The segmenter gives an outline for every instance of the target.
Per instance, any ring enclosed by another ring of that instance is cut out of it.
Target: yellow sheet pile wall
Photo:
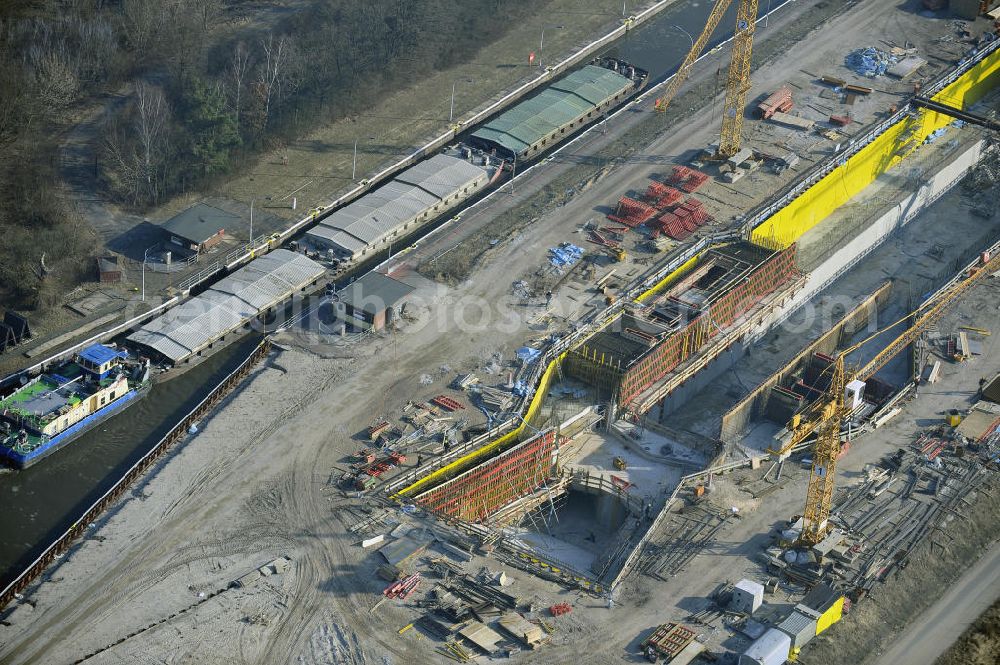
[[[893,125],[879,137],[786,206],[759,225],[752,233],[753,241],[777,247],[787,247],[897,163],[916,148],[932,132],[952,122],[952,117],[921,109],[915,118],[907,118]],[[934,96],[933,100],[958,108],[967,109],[994,87],[1000,78],[1000,49],[976,65],[956,81]]]
[[[637,297],[635,301],[642,303],[649,298],[665,290],[697,265],[704,252],[697,254],[676,269],[670,273],[654,286]]]
[[[423,489],[427,489],[457,475],[496,452],[500,451],[518,441],[527,426],[532,426],[549,388],[558,365],[566,355],[565,351],[551,362],[543,373],[538,386],[526,412],[522,423],[506,434],[494,440],[418,480],[397,493],[397,497],[411,496]]]

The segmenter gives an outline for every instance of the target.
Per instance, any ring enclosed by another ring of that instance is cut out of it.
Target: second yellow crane
[[[814,545],[820,542],[827,533],[835,486],[836,465],[841,451],[841,426],[851,410],[845,400],[853,394],[851,388],[872,377],[905,347],[912,343],[932,324],[941,318],[948,306],[958,297],[987,275],[1000,270],[1000,251],[995,256],[972,268],[964,277],[954,280],[916,311],[838,354],[831,368],[831,381],[826,393],[789,424],[790,435],[779,450],[769,450],[783,460],[792,450],[815,432],[816,436],[800,541],[806,545]],[[845,357],[878,336],[913,318],[912,324],[894,339],[867,363],[850,372],[845,370]]]

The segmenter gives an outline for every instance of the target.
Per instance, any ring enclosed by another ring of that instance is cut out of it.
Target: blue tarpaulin
[[[873,78],[884,75],[889,66],[896,63],[899,59],[874,47],[866,47],[852,52],[845,57],[845,65],[854,72],[869,78]]]
[[[549,252],[550,256],[549,258],[550,262],[553,266],[560,267],[570,266],[579,261],[585,251],[581,248],[570,243],[561,243],[558,247],[550,248]]]
[[[540,350],[525,346],[516,350],[517,357],[525,363],[529,363],[538,358],[541,354]]]

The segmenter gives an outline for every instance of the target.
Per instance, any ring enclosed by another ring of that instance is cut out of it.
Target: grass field
[[[246,202],[256,197],[257,205],[285,219],[299,219],[314,205],[327,202],[351,187],[354,146],[357,141],[357,180],[408,153],[448,129],[452,90],[454,85],[456,121],[487,105],[518,84],[538,74],[540,68],[528,64],[529,52],[538,54],[544,28],[544,43],[540,58],[543,64],[552,64],[621,23],[622,0],[551,0],[537,2],[536,22],[512,27],[504,37],[483,47],[471,62],[458,63],[448,70],[436,72],[406,88],[387,92],[382,102],[361,115],[336,120],[281,149],[265,155],[245,174],[219,187],[215,194]],[[649,0],[627,3],[630,14],[654,3]],[[292,199],[297,199],[297,210],[291,210]]]

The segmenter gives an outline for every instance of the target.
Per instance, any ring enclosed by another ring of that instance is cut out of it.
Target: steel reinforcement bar
[[[227,395],[244,380],[250,372],[270,351],[271,343],[269,338],[264,338],[242,363],[211,390],[209,394],[183,418],[141,458],[109,489],[98,499],[62,534],[51,544],[34,561],[0,592],[0,611],[4,608],[29,586],[57,556],[65,552],[76,538],[82,534],[87,525],[96,519],[109,507],[171,447],[183,439],[190,427],[205,417]]]

